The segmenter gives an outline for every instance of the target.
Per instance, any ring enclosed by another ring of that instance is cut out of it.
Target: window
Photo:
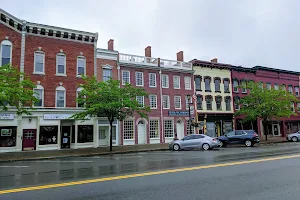
[[[34,55],[34,73],[41,73],[41,74],[45,73],[44,65],[45,61],[45,54],[42,52],[35,52]]]
[[[241,83],[242,89],[242,93],[247,93],[247,86],[246,81],[242,81]]]
[[[103,81],[105,82],[111,79],[112,77],[112,69],[104,68],[103,71]]]
[[[149,73],[149,87],[156,87],[156,74],[154,73]]]
[[[258,83],[259,88],[263,90],[264,88],[263,87],[263,83],[261,82]]]
[[[206,106],[207,110],[212,110],[212,97],[210,96],[206,96]]]
[[[83,89],[84,88],[78,88],[76,91],[76,97],[79,98],[81,94],[80,94]],[[84,103],[82,102],[80,102],[76,101],[76,104],[78,108],[84,107]]]
[[[144,81],[143,78],[144,80],[143,76],[143,72],[136,72],[136,86],[144,86]]]
[[[56,107],[66,107],[66,91],[64,87],[62,86],[60,86],[56,88]]]
[[[78,141],[76,142],[81,143],[93,142],[93,125],[78,125]]]
[[[236,130],[235,133],[235,135],[246,135],[246,133],[242,130]]]
[[[40,126],[40,132],[39,141],[39,145],[40,145],[57,144],[58,132],[58,126]]]
[[[201,84],[202,78],[200,76],[196,76],[195,79],[195,87],[196,91],[201,91]]]
[[[165,109],[169,109],[170,107],[170,100],[168,95],[163,95],[163,108]]]
[[[79,76],[83,75],[84,77],[86,74],[86,59],[83,57],[78,57],[77,60],[77,75]]]
[[[194,132],[192,125],[191,127],[191,120],[186,120],[186,128],[187,134],[194,134],[195,130]]]
[[[197,95],[197,110],[202,110],[202,103],[203,99],[202,95]]]
[[[43,107],[44,101],[43,103],[44,95],[44,90],[43,86],[39,85],[38,84],[36,88],[34,88],[34,96],[39,100],[33,104],[35,105],[33,106],[38,107]]]
[[[153,138],[159,138],[159,120],[151,120],[150,118],[150,132],[149,130],[150,134],[150,139]]]
[[[123,70],[122,73],[122,85],[130,84],[130,72],[126,70]]]
[[[269,91],[271,88],[271,83],[266,83],[266,87]]]
[[[200,139],[205,138],[205,136],[197,134],[196,135],[192,135],[192,139]]]
[[[224,79],[224,91],[225,93],[229,93],[229,79]]]
[[[215,81],[215,92],[220,92],[220,78],[215,78],[214,83]]]
[[[234,92],[239,92],[239,87],[238,89],[239,85],[238,80],[233,80],[233,86]]]
[[[132,120],[126,120],[124,121],[123,122],[123,130],[124,128],[123,132],[124,136],[123,134],[124,140],[129,139],[134,139],[134,121]]]
[[[279,90],[279,88],[278,84],[274,84],[274,88],[275,90]]]
[[[6,40],[2,41],[1,44],[0,53],[1,57],[0,62],[0,66],[7,65],[5,64],[9,64],[11,63],[12,53],[12,43],[10,41]]]
[[[240,98],[239,97],[235,97],[234,101],[235,109],[236,110],[240,110]]]
[[[169,79],[168,75],[163,74],[162,77],[162,88],[169,88]]]
[[[294,87],[295,91],[295,94],[298,98],[299,96],[299,87],[297,86]]]
[[[291,85],[288,86],[288,91],[293,94],[293,86]]]
[[[231,111],[231,97],[227,96],[228,97],[225,97],[226,111]]]
[[[174,125],[173,120],[164,120],[164,132],[165,138],[173,138],[174,136]]]
[[[190,97],[190,101],[188,101],[188,97],[186,95],[185,99],[186,103],[186,109],[189,109],[189,107],[192,102],[192,96]]]
[[[136,101],[137,101],[139,106],[142,107],[144,107],[144,96],[136,96]]]
[[[217,110],[222,110],[222,97],[221,96],[217,96],[216,99],[216,106]]]
[[[63,54],[58,54],[56,57],[56,74],[59,75],[66,75],[66,56]]]
[[[284,84],[281,86],[282,90],[286,90],[286,85]]]
[[[297,109],[299,113],[300,110],[300,102],[297,103]]]
[[[211,80],[210,77],[206,77],[204,78],[205,86],[205,90],[206,92],[210,92],[211,91],[211,87],[210,84]]]
[[[186,90],[191,90],[191,77],[184,77],[185,87]]]
[[[173,76],[173,79],[174,89],[180,89],[180,76]]]
[[[181,109],[181,96],[174,96],[174,101],[175,109]]]
[[[157,95],[149,95],[150,103],[150,108],[152,109],[156,109],[157,107]]]
[[[291,111],[294,112],[295,111],[294,106],[294,102],[292,102],[290,103],[291,109]]]
[[[17,126],[1,126],[0,129],[0,147],[14,147],[16,146],[17,132]]]

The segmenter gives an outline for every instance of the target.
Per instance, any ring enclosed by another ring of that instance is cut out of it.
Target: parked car
[[[298,132],[290,134],[287,135],[286,138],[288,141],[298,142],[300,139],[300,131],[298,131]]]
[[[183,150],[183,149],[202,148],[203,150],[207,150],[212,149],[219,146],[219,141],[215,138],[202,134],[190,134],[192,135],[188,135],[183,138],[178,140],[174,140],[173,142],[169,143],[169,148],[174,150],[175,151]]]
[[[244,144],[248,147],[250,147],[257,143],[261,142],[260,141],[258,134],[253,130],[234,130],[222,136],[218,137],[218,139],[220,142],[220,146],[223,147],[227,146],[229,144]]]

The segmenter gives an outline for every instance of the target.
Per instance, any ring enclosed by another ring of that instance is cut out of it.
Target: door
[[[183,148],[192,148],[193,146],[193,142],[192,135],[187,135],[189,136],[185,136],[181,142],[182,149]]]
[[[62,150],[64,148],[70,148],[70,141],[71,143],[70,139],[71,131],[71,126],[61,126],[61,146]]]
[[[36,129],[23,129],[23,135],[22,150],[25,151],[36,150]]]
[[[235,132],[235,136],[233,138],[233,142],[236,143],[244,143],[246,138],[245,136],[248,135],[242,130],[236,130]]]
[[[231,131],[227,133],[226,136],[228,140],[227,139],[227,143],[235,143],[235,131]]]
[[[273,131],[273,135],[276,136],[280,136],[281,135],[280,132],[280,125],[278,124],[273,124],[272,127],[273,125],[272,129]]]
[[[216,133],[215,124],[214,122],[207,122],[206,125],[207,135],[211,137],[216,137]]]
[[[146,144],[145,138],[146,140],[145,133],[145,122],[142,120],[140,120],[138,124],[138,144]]]
[[[176,124],[177,137],[178,139],[182,139],[184,136],[184,126],[182,121],[178,120]]]
[[[109,127],[99,127],[99,133],[98,131],[99,137],[99,146],[108,146],[109,144]]]

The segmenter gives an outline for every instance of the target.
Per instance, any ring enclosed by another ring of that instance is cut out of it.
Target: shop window
[[[0,147],[15,147],[16,145],[17,126],[4,126],[0,127]]]
[[[129,139],[134,139],[134,124],[133,120],[127,120],[123,121],[123,134],[124,140]]]
[[[165,138],[173,138],[174,136],[174,124],[173,120],[164,120],[164,132]]]
[[[58,132],[58,126],[40,126],[40,134],[39,145],[40,145],[57,144]]]
[[[71,130],[72,134],[71,143],[75,143],[75,125],[72,125],[72,132]]]
[[[78,125],[78,141],[76,142],[81,143],[93,142],[93,125]]]
[[[150,120],[150,138],[159,138],[159,120]]]

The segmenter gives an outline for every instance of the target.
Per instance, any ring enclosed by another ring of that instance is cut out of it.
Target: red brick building
[[[291,71],[283,70],[276,69],[258,66],[252,68],[236,67],[232,67],[231,76],[232,74],[232,87],[234,103],[234,109],[236,110],[240,109],[239,100],[242,97],[248,94],[249,91],[245,88],[239,88],[238,86],[245,84],[248,81],[260,82],[267,85],[265,87],[283,88],[289,91],[294,94],[299,98],[299,83],[300,73]],[[300,116],[298,115],[296,116],[292,116],[289,118],[283,118],[278,121],[273,121],[272,125],[270,125],[269,130],[271,130],[271,134],[274,136],[281,136],[285,137],[287,133],[292,133],[298,131],[300,128]],[[263,133],[264,135],[261,120],[256,121],[247,123],[241,121],[242,117],[236,117],[236,129],[253,129],[257,131],[262,137]],[[292,109],[296,110],[295,107],[300,108],[300,103],[291,105]]]
[[[176,61],[151,57],[151,48],[149,45],[145,50],[145,56],[139,56],[119,53],[120,78],[121,86],[129,83],[136,87],[144,88],[149,95],[149,98],[143,97],[137,97],[138,102],[142,105],[150,105],[151,111],[148,115],[148,119],[142,119],[137,115],[134,116],[123,121],[120,126],[121,134],[121,145],[145,144],[162,143],[166,143],[172,141],[175,137],[182,138],[189,130],[189,116],[188,107],[190,104],[186,101],[187,95],[191,95],[193,100],[194,90],[192,64],[183,61],[183,52],[178,52]]]

